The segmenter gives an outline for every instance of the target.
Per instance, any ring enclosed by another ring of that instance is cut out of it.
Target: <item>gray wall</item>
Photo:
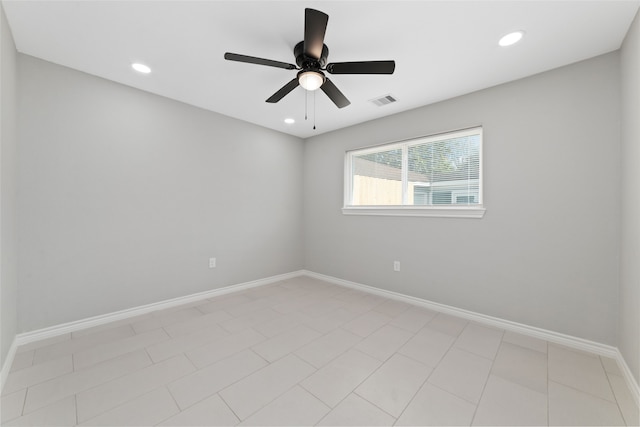
[[[306,140],[304,208],[305,220],[305,266],[309,270],[599,342],[616,345],[619,270],[620,166],[620,129],[619,58],[617,52],[507,84],[319,136]],[[340,211],[343,201],[343,162],[345,150],[473,126],[484,126],[484,189],[486,213],[483,219],[344,216]],[[401,261],[402,272],[393,273],[393,260]]]
[[[17,185],[16,181],[17,169],[17,137],[16,106],[17,102],[16,89],[16,51],[13,39],[5,17],[4,10],[0,3],[0,97],[1,101],[0,110],[0,321],[1,325],[0,334],[0,366],[4,366],[6,357],[17,331],[17,254],[16,233]]]
[[[19,332],[31,330],[225,286],[302,269],[302,218],[301,207],[303,143],[300,139],[216,114],[27,56],[19,55],[19,217]],[[217,269],[208,269],[208,257],[217,257]]]
[[[640,14],[638,14],[625,40],[621,52],[622,120],[622,222],[621,245],[622,250],[621,265],[619,348],[636,379],[640,384],[640,213],[640,134]]]

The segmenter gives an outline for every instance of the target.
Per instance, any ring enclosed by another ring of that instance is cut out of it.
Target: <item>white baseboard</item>
[[[523,324],[478,313],[390,291],[305,270],[304,275],[335,284],[420,306],[439,312],[456,316],[494,327],[518,333],[584,351],[615,359],[624,377],[628,387],[635,402],[640,402],[640,388],[618,348],[588,340]]]
[[[305,270],[304,274],[321,280],[378,295],[400,301],[420,306],[439,312],[452,315],[494,327],[519,333],[574,348],[608,357],[615,358],[617,350],[615,347],[547,330],[526,325],[466,310],[395,292],[369,286]]]
[[[635,401],[640,408],[640,387],[624,358],[618,349],[616,349],[617,355],[615,358],[631,393],[634,403]]]
[[[0,372],[0,391],[2,390],[19,346],[68,333],[77,331],[123,319],[129,318],[155,311],[173,307],[255,287],[262,286],[303,275],[304,271],[297,271],[252,281],[210,290],[185,296],[110,313],[53,326],[29,332],[18,334],[14,339]]]
[[[255,287],[262,286],[303,275],[338,285],[347,287],[420,306],[439,312],[456,316],[494,327],[518,333],[615,359],[620,367],[633,398],[636,402],[640,401],[640,388],[619,350],[615,347],[587,340],[470,311],[398,293],[305,270],[300,270],[294,272],[273,276],[266,278],[202,292],[146,305],[54,326],[17,335],[10,348],[0,374],[0,391],[3,388],[18,347],[25,344],[92,327],[152,312]]]
[[[155,311],[174,307],[193,302],[251,288],[265,285],[303,275],[304,271],[296,271],[243,283],[228,286],[201,292],[141,306],[79,320],[16,335],[16,340],[18,346],[71,332],[77,331],[123,319],[129,318]]]

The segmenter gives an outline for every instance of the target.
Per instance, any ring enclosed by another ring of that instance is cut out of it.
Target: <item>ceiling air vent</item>
[[[386,95],[381,97],[370,100],[373,104],[379,107],[393,103],[398,101],[391,95]]]

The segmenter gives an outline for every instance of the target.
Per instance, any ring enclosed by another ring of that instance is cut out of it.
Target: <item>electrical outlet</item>
[[[210,269],[215,268],[216,268],[216,258],[209,258],[209,267]]]
[[[399,272],[400,270],[400,261],[394,261],[393,266],[393,268],[395,272]]]

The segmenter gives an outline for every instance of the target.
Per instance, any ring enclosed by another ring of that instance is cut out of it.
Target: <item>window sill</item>
[[[388,216],[409,216],[432,217],[472,218],[483,218],[486,209],[481,206],[465,206],[437,207],[431,206],[427,207],[405,206],[346,206],[342,208],[342,213],[346,215],[365,215]]]

